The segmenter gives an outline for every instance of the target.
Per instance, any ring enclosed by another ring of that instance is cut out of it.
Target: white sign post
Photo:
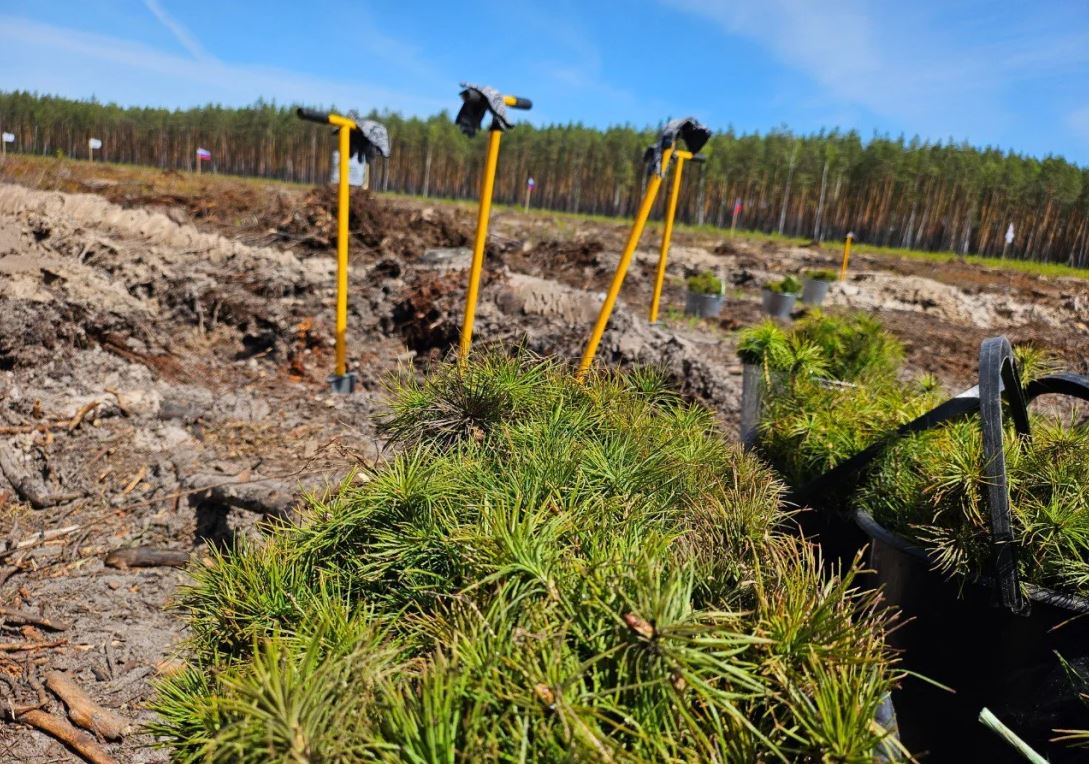
[[[348,182],[350,186],[366,187],[367,166],[363,159],[357,156],[349,157],[348,168]],[[339,182],[339,170],[340,166],[339,157],[339,151],[335,150],[332,153],[332,166],[331,183],[335,184]]]
[[[15,135],[8,132],[3,132],[0,141],[0,154],[6,156],[6,144],[15,142]]]
[[[1007,251],[1014,241],[1014,224],[1011,222],[1008,227],[1005,237],[1005,245],[1002,253],[1002,257],[1005,258]]]
[[[94,155],[94,150],[102,148],[102,140],[95,138],[90,138],[88,141],[89,153],[89,157],[90,161],[93,161]]]

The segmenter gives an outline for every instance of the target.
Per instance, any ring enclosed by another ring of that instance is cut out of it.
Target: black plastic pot
[[[1010,746],[976,721],[982,708],[989,708],[1002,722],[1053,763],[1087,761],[1088,753],[1050,742],[1055,729],[1089,728],[1089,713],[1056,653],[1078,671],[1089,675],[1089,616],[1089,601],[1040,588],[1026,586],[1032,608],[1026,617],[994,605],[993,581],[983,578],[971,583],[951,581],[933,571],[924,551],[904,538],[885,529],[866,513],[854,512],[853,519],[871,541],[869,563],[889,603],[901,611],[904,623],[889,636],[893,646],[902,651],[903,667],[955,690],[951,692],[910,676],[893,695],[902,742],[911,751],[929,761],[1024,762]]]
[[[882,587],[889,602],[903,612],[905,623],[890,636],[894,645],[903,651],[903,667],[954,689],[955,694],[910,677],[894,697],[902,740],[913,753],[929,752],[928,761],[1022,762],[1021,755],[976,720],[985,706],[1014,732],[1053,762],[1089,761],[1088,753],[1050,742],[1057,729],[1089,729],[1089,713],[1059,656],[1081,675],[1089,677],[1089,600],[1068,596],[1019,581],[1003,446],[1003,411],[1007,411],[1020,437],[1030,438],[1027,403],[1044,394],[1061,394],[1089,400],[1089,378],[1067,373],[1048,376],[1022,387],[1008,340],[1000,336],[984,341],[980,354],[980,385],[919,417],[796,492],[795,501],[818,508],[798,515],[802,529],[820,543],[826,559],[844,562],[868,544],[874,584]],[[934,572],[925,550],[880,525],[866,513],[837,511],[844,504],[824,498],[840,496],[890,443],[905,435],[979,412],[983,434],[985,495],[991,518],[992,565],[973,579],[950,580]]]

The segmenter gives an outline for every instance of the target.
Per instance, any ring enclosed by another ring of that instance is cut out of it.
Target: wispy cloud
[[[162,25],[167,28],[179,43],[195,60],[205,62],[212,62],[216,61],[191,34],[186,27],[171,16],[162,6],[159,0],[144,0],[144,4]]]
[[[718,24],[727,34],[753,40],[769,50],[780,62],[813,80],[821,96],[870,109],[875,114],[911,124],[933,135],[986,133],[990,122],[1013,116],[1007,96],[1013,87],[1051,77],[1083,78],[1089,61],[1089,29],[1059,13],[1026,12],[1026,20],[986,11],[986,7],[939,5],[932,11],[919,4],[867,2],[850,0],[663,0],[666,4]]]
[[[114,100],[123,104],[180,106],[215,102],[233,105],[249,104],[260,98],[288,103],[332,105],[366,111],[374,107],[395,109],[413,113],[432,113],[449,104],[442,101],[411,96],[402,91],[356,80],[349,82],[302,75],[272,67],[229,64],[213,58],[202,59],[160,51],[143,44],[13,17],[0,16],[0,89],[22,88],[71,95],[96,96],[101,100]]]
[[[539,99],[528,121],[540,123],[564,123],[572,121],[572,115],[605,105],[617,115],[642,113],[646,122],[652,124],[668,111],[660,99],[646,93],[639,94],[612,79],[606,72],[606,55],[601,42],[589,33],[583,15],[595,7],[584,3],[557,0],[547,4],[520,4],[513,8],[507,3],[493,3],[492,12],[505,14],[513,27],[535,30],[532,48],[538,52],[526,68],[536,79],[535,84],[553,95],[552,99]]]

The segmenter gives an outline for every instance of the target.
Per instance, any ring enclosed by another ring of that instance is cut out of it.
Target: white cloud
[[[818,96],[856,105],[938,137],[990,134],[993,123],[1015,117],[1007,99],[1013,87],[1051,77],[1064,77],[1084,89],[1089,53],[1089,29],[1071,19],[1026,8],[1024,20],[970,6],[939,5],[930,9],[919,3],[880,3],[844,0],[663,0],[667,5],[715,22],[728,34],[749,39],[770,50],[779,61],[813,80]]]
[[[214,102],[230,105],[250,104],[259,98],[286,103],[336,105],[343,109],[389,108],[412,113],[432,113],[450,104],[443,100],[416,97],[353,79],[349,82],[312,77],[270,67],[224,63],[213,58],[202,59],[162,52],[143,44],[12,17],[0,17],[0,90],[22,89],[78,97],[96,96],[101,100],[131,105],[187,106]]]
[[[162,25],[167,28],[183,48],[188,51],[195,60],[209,62],[215,62],[215,58],[207,53],[203,47],[190,33],[186,27],[172,17],[162,6],[158,0],[144,0],[144,4]]]

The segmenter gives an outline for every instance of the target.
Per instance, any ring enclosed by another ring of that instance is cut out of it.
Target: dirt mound
[[[592,325],[596,318],[602,302],[599,295],[581,290],[576,290],[553,281],[518,273],[511,273],[497,289],[495,301],[500,310],[509,315],[532,315],[555,319],[561,322],[586,327]]]
[[[724,239],[717,244],[713,249],[713,253],[717,255],[730,256],[734,256],[746,253],[746,248],[741,246],[736,240],[732,239]]]
[[[0,312],[0,370],[10,370],[22,367],[31,367],[45,362],[63,346],[85,346],[87,342],[88,317],[76,306],[45,305],[29,300],[4,300]]]
[[[1046,305],[1020,300],[1008,294],[996,300],[996,295],[973,289],[967,289],[920,276],[906,276],[883,272],[868,272],[854,275],[847,281],[836,285],[831,294],[830,304],[865,310],[910,310],[933,315],[945,321],[993,329],[1014,327],[1035,323],[1058,328],[1068,323],[1072,317]]]
[[[567,241],[542,241],[532,249],[533,257],[538,258],[553,267],[571,266],[576,268],[595,267],[600,264],[600,255],[605,249],[603,242],[595,238],[588,239]]]
[[[740,366],[736,359],[732,339],[718,333],[684,326],[653,326],[621,300],[616,308],[601,343],[597,359],[605,364],[623,366],[652,365],[665,369],[675,386],[689,397],[707,403],[731,423],[738,416],[740,409]],[[579,358],[601,305],[603,295],[520,273],[508,273],[484,290],[484,300],[478,313],[482,339],[504,338],[505,342],[523,342],[537,352],[560,355],[573,361]]]
[[[473,235],[467,220],[454,210],[429,207],[408,212],[402,208],[394,208],[364,189],[352,189],[350,199],[349,229],[353,244],[359,244],[371,250],[380,250],[408,258],[416,256],[426,247],[461,247],[470,243]],[[336,246],[338,204],[337,191],[331,186],[312,189],[290,209],[270,212],[265,221],[284,239],[314,250],[326,250]]]
[[[371,395],[330,396],[323,382],[332,365],[327,315],[333,299],[333,257],[300,258],[290,251],[243,244],[156,211],[124,209],[98,196],[37,191],[0,184],[0,527],[0,607],[39,611],[70,623],[55,646],[39,646],[33,633],[15,634],[0,617],[0,639],[29,639],[33,656],[48,669],[68,670],[93,698],[130,719],[146,719],[140,702],[148,696],[156,665],[181,636],[181,627],[164,606],[182,576],[168,566],[118,572],[108,567],[118,548],[149,547],[175,561],[254,530],[258,516],[284,518],[303,491],[322,491],[357,466],[377,458],[370,421]],[[385,259],[357,273],[349,326],[364,389],[371,389],[396,363],[405,345],[369,330],[405,285],[399,263]],[[5,752],[19,760],[56,760],[56,745],[44,736],[4,726]],[[32,697],[37,667],[0,650],[0,675],[9,676],[16,705]],[[115,749],[126,763],[163,760],[136,734]],[[35,533],[64,531],[48,544]]]
[[[459,340],[461,328],[456,312],[457,298],[463,294],[464,286],[462,279],[427,274],[395,304],[390,314],[382,319],[381,326],[386,333],[399,335],[406,346],[421,358],[434,359],[441,356]]]
[[[497,254],[502,262],[513,270],[536,277],[547,278],[572,286],[580,287],[593,286],[599,287],[607,283],[611,276],[611,268],[604,257],[605,245],[600,239],[592,237],[586,238],[579,237],[571,240],[530,239],[522,242],[520,246],[509,246]]]

